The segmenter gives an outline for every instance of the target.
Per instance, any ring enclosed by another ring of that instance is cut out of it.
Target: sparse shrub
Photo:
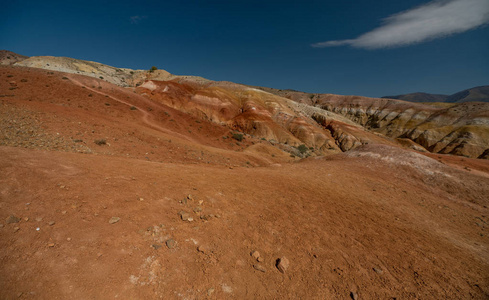
[[[102,76],[98,77],[103,80],[105,78]]]
[[[97,139],[99,140],[95,140],[94,143],[100,146],[108,144],[107,143],[105,139]]]
[[[29,80],[25,79],[21,79],[21,82],[25,83],[26,82]]]
[[[105,103],[106,106],[110,106],[110,103]]]
[[[239,133],[233,133],[232,137],[236,140],[238,141],[242,141],[244,139],[244,135]]]
[[[6,76],[9,78],[10,78],[14,76],[15,75],[13,75],[10,74]]]
[[[92,97],[93,95],[91,93],[87,96],[89,97]]]
[[[148,71],[152,73],[157,70],[157,67],[153,66],[152,66],[150,70]]]
[[[309,150],[307,146],[303,144],[301,144],[301,145],[297,147],[297,148],[301,154],[303,154],[307,152]]]
[[[134,73],[134,71],[130,71],[130,74],[133,75]]]
[[[133,110],[137,110],[137,108],[135,106],[131,106],[130,109]]]

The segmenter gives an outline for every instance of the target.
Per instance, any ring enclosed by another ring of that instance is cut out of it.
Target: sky
[[[472,87],[489,84],[489,0],[405,0],[291,1],[243,0],[111,1],[67,1],[11,0],[3,3],[0,13],[0,48],[29,56],[63,56],[99,62],[107,65],[137,69],[148,69],[154,66],[178,75],[195,75],[214,80],[223,80],[252,85],[295,90],[313,93],[327,93],[376,97],[416,92],[451,94]]]

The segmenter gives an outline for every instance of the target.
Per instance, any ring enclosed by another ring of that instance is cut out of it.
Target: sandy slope
[[[3,175],[0,182],[2,218],[14,215],[22,219],[19,223],[5,224],[0,232],[2,269],[1,298],[10,298],[22,293],[21,298],[62,299],[71,298],[174,299],[274,298],[346,299],[352,291],[366,299],[395,297],[399,299],[487,298],[489,290],[488,281],[489,263],[487,235],[488,209],[487,189],[489,178],[473,175],[467,170],[457,170],[421,155],[406,153],[395,148],[372,147],[353,153],[273,167],[230,169],[216,166],[157,163],[132,159],[1,147],[0,165]],[[275,266],[275,260],[283,256],[290,260],[290,268],[282,275]],[[257,263],[249,254],[257,249],[263,257],[264,273],[253,268]],[[194,222],[182,221],[177,213],[182,210],[192,214]],[[168,250],[165,241],[175,239],[176,247]],[[119,223],[109,224],[110,217],[121,217]],[[205,222],[200,215],[215,215]],[[190,193],[193,200],[181,203]],[[200,245],[205,246],[204,253],[197,251]],[[192,212],[200,206],[203,212]],[[208,297],[210,288],[215,291]]]

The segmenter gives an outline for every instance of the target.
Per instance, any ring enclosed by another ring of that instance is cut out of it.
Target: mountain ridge
[[[451,95],[433,94],[421,92],[412,93],[392,96],[384,96],[380,98],[382,98],[403,100],[413,102],[442,102],[451,103],[474,102],[489,102],[489,85],[484,86],[478,86],[460,91],[455,93]]]

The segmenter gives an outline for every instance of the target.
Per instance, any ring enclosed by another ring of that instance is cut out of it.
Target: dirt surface
[[[392,146],[371,144],[340,154],[298,160],[266,141],[247,136],[240,142],[234,139],[229,128],[199,119],[134,93],[132,89],[118,87],[93,78],[26,68],[3,67],[0,74],[0,299],[374,299],[489,299],[489,293],[489,161],[410,151]]]

